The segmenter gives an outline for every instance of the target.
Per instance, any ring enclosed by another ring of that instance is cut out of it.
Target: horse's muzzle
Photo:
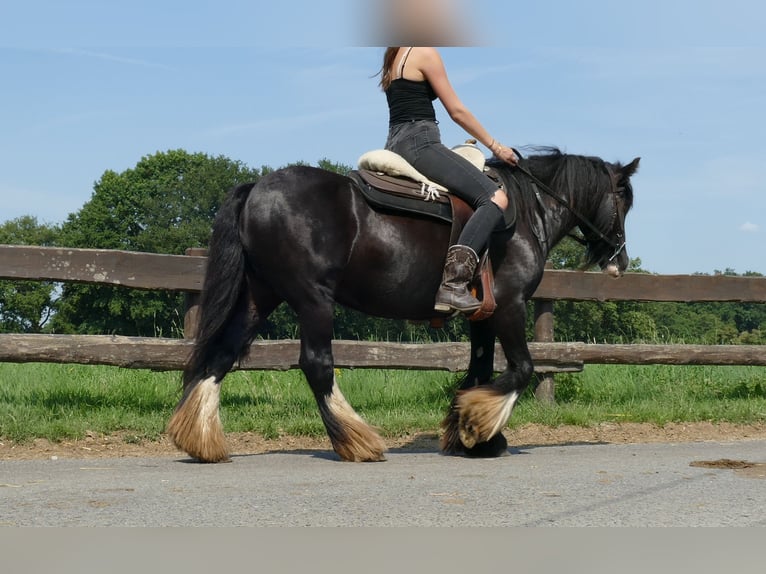
[[[622,276],[623,272],[616,263],[612,262],[606,265],[602,270],[608,275],[615,278],[618,278]]]

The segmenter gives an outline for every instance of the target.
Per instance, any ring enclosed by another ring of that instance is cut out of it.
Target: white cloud
[[[206,135],[217,137],[222,137],[241,132],[266,131],[277,129],[284,131],[307,128],[308,126],[319,125],[338,120],[348,119],[362,113],[369,113],[369,109],[364,107],[340,108],[298,115],[279,117],[273,117],[223,126],[209,130]]]
[[[161,63],[134,58],[117,56],[109,53],[80,49],[65,48],[63,49],[55,49],[54,52],[70,55],[94,58],[117,63],[122,64],[167,70],[172,71],[176,69]]]
[[[740,231],[748,233],[754,233],[759,231],[759,226],[756,224],[752,223],[748,221],[739,226]]]

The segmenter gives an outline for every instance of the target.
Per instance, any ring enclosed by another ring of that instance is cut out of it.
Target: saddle
[[[348,174],[365,199],[373,208],[385,211],[402,212],[417,216],[436,219],[451,225],[449,246],[455,244],[464,226],[474,211],[465,201],[449,193],[448,189],[430,180],[420,173],[401,156],[388,150],[375,150],[363,154],[358,161],[358,168]],[[472,286],[475,295],[480,290],[482,294],[481,307],[468,318],[472,320],[481,320],[491,316],[496,307],[493,292],[494,279],[489,254],[485,252],[477,268],[477,273]],[[494,181],[500,188],[504,188],[500,175],[494,168],[486,166],[484,155],[475,144],[475,140],[469,140],[464,144],[451,149],[464,157]],[[506,210],[503,230],[511,230],[515,225],[516,212],[514,203],[509,195],[509,205]],[[443,315],[431,320],[432,326],[443,324]]]

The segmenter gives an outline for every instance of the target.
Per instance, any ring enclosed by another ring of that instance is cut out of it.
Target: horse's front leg
[[[503,455],[507,450],[507,442],[501,432],[494,435],[489,441],[477,443],[473,448],[467,448],[461,440],[459,428],[460,414],[458,407],[458,398],[463,391],[482,385],[491,384],[494,372],[495,342],[495,331],[488,320],[470,322],[471,353],[469,367],[466,375],[459,384],[447,415],[442,423],[441,450],[447,454],[464,454],[471,457],[494,457]]]
[[[444,431],[442,447],[446,453],[463,453],[469,456],[484,457],[501,456],[507,452],[507,443],[502,432],[518,399],[529,384],[533,367],[525,336],[525,304],[521,304],[501,308],[492,319],[492,325],[496,330],[508,362],[506,370],[493,381],[475,386],[461,387],[457,392],[448,415],[443,424]],[[485,372],[489,365],[483,364]]]

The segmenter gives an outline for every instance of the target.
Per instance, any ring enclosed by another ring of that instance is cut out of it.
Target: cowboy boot
[[[473,279],[478,260],[476,252],[470,247],[463,245],[454,245],[449,248],[444,268],[442,282],[436,295],[434,309],[439,312],[459,311],[463,313],[471,313],[482,305],[468,290],[468,284]]]

